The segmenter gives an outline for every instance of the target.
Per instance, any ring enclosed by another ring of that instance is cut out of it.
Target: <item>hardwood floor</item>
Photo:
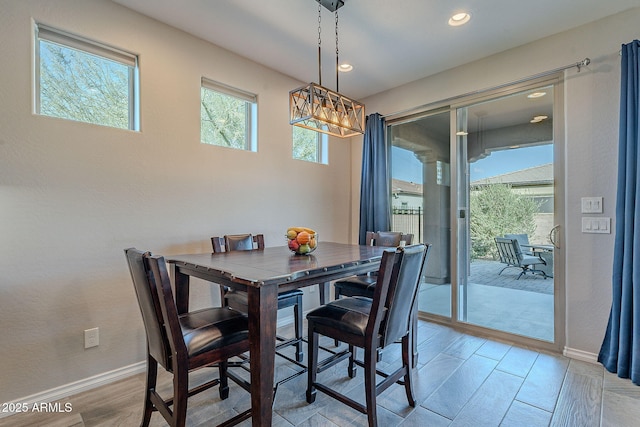
[[[417,405],[414,409],[408,406],[403,386],[393,386],[378,398],[379,426],[524,426],[528,427],[545,426],[636,426],[640,417],[640,387],[605,371],[602,366],[526,349],[457,332],[447,327],[421,321],[419,327],[419,363],[414,375]],[[144,376],[140,374],[57,402],[62,409],[68,401],[73,409],[68,413],[26,413],[0,419],[0,427],[45,426],[49,427],[136,426],[140,424],[144,384]],[[279,386],[274,405],[274,426],[366,426],[367,417],[319,392],[315,403],[310,405],[305,402],[306,375],[302,375]],[[233,384],[228,400],[221,401],[215,389],[189,399],[188,426],[205,426],[214,425],[249,407],[249,394]],[[346,377],[346,362],[319,374],[319,379],[348,394],[352,398],[363,402],[362,370],[353,380]],[[277,357],[276,378],[286,378],[294,372],[290,363]],[[384,353],[380,367],[399,363],[400,349],[390,349]],[[207,375],[217,375],[217,371],[202,370],[194,374],[193,381],[201,380]],[[151,426],[166,426],[160,415],[153,413]],[[167,375],[161,382],[161,390],[171,391]],[[332,341],[322,342],[331,348]],[[249,420],[240,425],[251,426]]]

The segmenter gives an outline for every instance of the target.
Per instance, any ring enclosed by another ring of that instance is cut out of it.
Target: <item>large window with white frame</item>
[[[203,78],[202,78],[201,93],[201,143],[209,144],[251,151],[257,151],[257,95]]]
[[[35,24],[35,110],[37,114],[129,130],[139,130],[139,82],[138,59],[136,55],[101,43],[41,24]]]
[[[314,131],[313,130],[296,126],[292,126],[292,151],[294,159],[324,164],[328,164],[327,157],[327,145],[328,137],[326,134]]]

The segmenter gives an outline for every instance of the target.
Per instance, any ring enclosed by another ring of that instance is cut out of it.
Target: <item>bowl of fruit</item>
[[[295,253],[301,255],[309,254],[317,248],[318,240],[317,241],[318,234],[313,230],[306,227],[290,227],[287,231],[286,236],[289,249]]]

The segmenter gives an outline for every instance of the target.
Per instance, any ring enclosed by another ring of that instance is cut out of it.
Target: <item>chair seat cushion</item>
[[[190,357],[192,357],[212,350],[219,349],[231,344],[248,339],[248,320],[245,315],[235,310],[228,308],[207,308],[183,314],[179,316],[179,321],[187,350]]]
[[[356,276],[348,279],[337,281],[334,285],[335,288],[339,289],[340,294],[344,296],[365,296],[369,298],[373,298],[373,296],[377,279],[377,275],[362,275],[360,276]]]
[[[315,324],[337,329],[356,335],[364,336],[372,304],[372,299],[365,297],[351,297],[339,299],[313,310],[307,314],[307,319]]]
[[[545,262],[540,258],[536,256],[530,256],[524,255],[522,261],[522,265],[528,265],[545,264]]]

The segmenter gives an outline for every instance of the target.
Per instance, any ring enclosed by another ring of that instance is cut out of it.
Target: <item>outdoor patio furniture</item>
[[[535,256],[530,246],[528,234],[523,233],[521,234],[505,234],[503,238],[511,239],[515,239],[519,242],[520,247],[523,251],[523,254],[526,255]]]
[[[495,237],[495,241],[501,263],[508,264],[497,274],[501,274],[506,269],[512,267],[520,268],[522,270],[516,280],[528,272],[533,274],[538,273],[542,275],[546,280],[547,274],[536,266],[545,266],[545,261],[539,257],[523,254],[517,239],[513,238],[509,238]]]

